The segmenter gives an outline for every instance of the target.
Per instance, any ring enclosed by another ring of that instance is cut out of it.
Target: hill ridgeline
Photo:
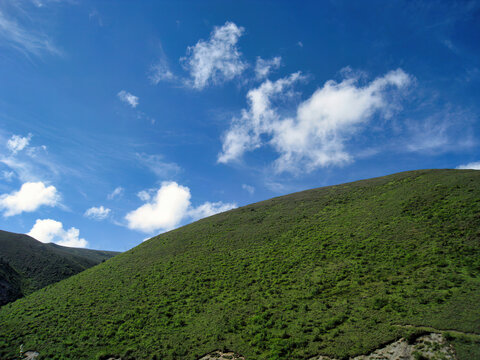
[[[216,215],[155,237],[128,251],[67,279],[46,287],[0,309],[0,359],[16,358],[20,344],[48,359],[197,359],[216,350],[241,354],[246,359],[319,359],[323,356],[340,359],[366,354],[402,338],[411,340],[421,336],[425,331],[438,332],[452,345],[458,359],[480,359],[480,171],[460,170],[421,170],[300,192],[257,203]]]

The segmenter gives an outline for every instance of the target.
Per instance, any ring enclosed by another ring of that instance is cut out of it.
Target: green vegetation
[[[128,359],[195,359],[215,349],[234,350],[249,359],[303,359],[320,354],[342,358],[367,353],[402,336],[413,339],[423,332],[416,327],[424,326],[473,334],[468,339],[455,334],[449,338],[456,344],[462,343],[459,359],[471,360],[479,357],[476,333],[480,335],[480,171],[458,170],[427,170],[408,172],[347,184],[306,191],[258,203],[207,218],[156,237],[91,269],[40,290],[0,309],[0,358],[14,358],[21,344],[49,359],[106,359],[110,354]]]
[[[64,247],[52,243],[46,244],[42,243],[26,235],[12,233],[0,230],[0,306],[19,298],[52,283],[57,282],[78,273],[118,254],[117,252],[103,251]]]

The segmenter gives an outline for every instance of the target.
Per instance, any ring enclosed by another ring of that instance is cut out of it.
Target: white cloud
[[[244,33],[244,29],[231,22],[226,22],[222,27],[215,27],[208,41],[201,40],[194,46],[188,47],[187,52],[187,56],[181,59],[184,63],[185,67],[190,73],[192,79],[187,84],[196,89],[202,89],[211,83],[216,84],[232,79],[241,74],[247,66],[241,59],[241,55],[236,45],[240,36]]]
[[[55,187],[51,185],[47,187],[43,182],[27,182],[22,185],[19,191],[12,192],[11,194],[6,194],[0,195],[0,209],[5,210],[3,215],[7,217],[19,214],[23,212],[31,212],[37,210],[41,205],[52,206],[57,206],[60,200],[60,196]]]
[[[456,170],[457,169],[467,169],[480,170],[480,161],[476,161],[478,162],[473,162],[466,164],[457,166]]]
[[[389,72],[364,86],[358,86],[358,78],[352,75],[339,83],[332,80],[326,82],[322,88],[316,90],[312,96],[297,107],[295,116],[282,116],[271,102],[276,99],[282,100],[291,95],[290,86],[301,77],[298,73],[274,82],[267,80],[257,88],[249,91],[247,95],[249,108],[243,110],[240,119],[234,118],[230,128],[224,136],[222,151],[219,155],[218,162],[225,163],[239,159],[247,151],[251,151],[262,146],[269,145],[275,149],[279,155],[274,164],[276,172],[286,172],[311,171],[316,168],[332,165],[341,165],[352,161],[352,157],[345,147],[346,141],[350,138],[377,113],[382,113],[387,118],[395,107],[392,91],[405,88],[412,80],[402,69]]]
[[[31,134],[27,135],[29,136],[23,137],[19,135],[12,135],[12,136],[7,142],[7,148],[14,154],[24,149],[29,143],[31,139],[32,135]]]
[[[31,236],[39,241],[46,243],[53,242],[59,245],[71,247],[79,247],[83,248],[88,246],[88,242],[84,239],[79,237],[79,229],[72,227],[65,231],[61,222],[50,219],[37,219],[35,224],[27,235]]]
[[[45,34],[38,30],[28,29],[20,24],[19,22],[12,18],[9,18],[0,8],[0,40],[2,40],[17,50],[27,55],[32,54],[38,56],[45,52],[58,55],[60,52],[53,44],[51,40]]]
[[[225,135],[223,141],[223,151],[218,158],[218,162],[223,163],[227,163],[235,160],[242,156],[244,152],[253,150],[261,146],[261,134],[271,132],[272,124],[278,122],[279,118],[276,112],[272,107],[271,101],[279,97],[285,97],[293,93],[287,90],[296,82],[304,78],[297,72],[285,78],[280,79],[274,82],[267,80],[257,88],[249,91],[247,95],[247,99],[249,106],[248,110],[242,110],[242,114],[240,118],[233,118],[230,130]]]
[[[206,202],[196,208],[192,208],[187,214],[194,220],[196,220],[233,209],[238,206],[234,203],[230,203],[216,202],[214,203],[210,202]]]
[[[248,193],[252,195],[255,191],[255,188],[253,186],[246,184],[242,184],[242,189],[243,189],[248,192]]]
[[[190,204],[190,192],[188,188],[181,186],[174,182],[163,182],[160,188],[151,201],[146,203],[135,210],[128,213],[125,217],[128,223],[129,228],[143,231],[148,233],[161,229],[164,231],[171,230],[179,224],[185,215]]]
[[[281,58],[282,57],[278,56],[269,60],[265,60],[260,57],[257,57],[257,59],[255,69],[256,78],[260,80],[266,78],[272,70],[277,69],[280,67],[281,63]]]
[[[92,207],[86,210],[84,216],[95,220],[102,220],[106,219],[109,215],[111,211],[111,209],[102,206],[98,207]]]
[[[137,106],[139,102],[139,98],[136,96],[124,90],[121,90],[117,95],[121,101],[122,101],[128,104],[133,108],[134,108]]]
[[[127,225],[130,229],[140,230],[146,233],[151,233],[155,231],[167,231],[179,226],[182,221],[188,218],[195,220],[234,208],[237,204],[232,204],[220,202],[206,202],[197,207],[192,207],[190,201],[191,196],[189,187],[182,186],[175,182],[163,182],[154,196],[148,197],[144,197],[146,203],[126,215]],[[144,192],[149,195],[148,192]]]
[[[110,200],[114,199],[114,198],[122,196],[124,191],[124,188],[119,186],[120,187],[116,187],[112,192],[113,193],[108,194],[107,197]]]

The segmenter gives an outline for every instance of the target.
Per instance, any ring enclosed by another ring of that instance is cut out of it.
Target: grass
[[[480,335],[480,172],[464,170],[426,170],[402,173],[353,183],[311,190],[273,199],[223,213],[158,236],[99,265],[58,283],[51,285],[0,309],[0,358],[15,358],[21,343],[27,349],[34,349],[47,359],[102,359],[114,356],[130,359],[195,359],[216,349],[234,350],[249,359],[302,359],[321,354],[340,358],[367,353],[402,336],[407,337],[421,330],[399,326],[408,324]],[[462,360],[478,359],[478,343],[452,339]]]

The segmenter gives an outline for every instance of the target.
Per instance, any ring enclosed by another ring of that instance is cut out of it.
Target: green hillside
[[[52,243],[44,244],[27,235],[8,232],[0,230],[0,306],[48,285],[78,273],[118,254],[117,252],[103,251],[64,247]]]
[[[408,172],[341,185],[310,190],[261,202],[213,216],[156,237],[91,269],[40,290],[0,309],[0,358],[14,358],[21,344],[49,359],[107,359],[110,355],[127,359],[195,359],[216,349],[229,349],[241,354],[247,359],[305,359],[320,354],[341,357],[366,353],[401,336],[413,337],[420,326],[449,331],[446,336],[455,346],[459,359],[480,359],[480,175],[480,171],[460,170],[426,170]]]

